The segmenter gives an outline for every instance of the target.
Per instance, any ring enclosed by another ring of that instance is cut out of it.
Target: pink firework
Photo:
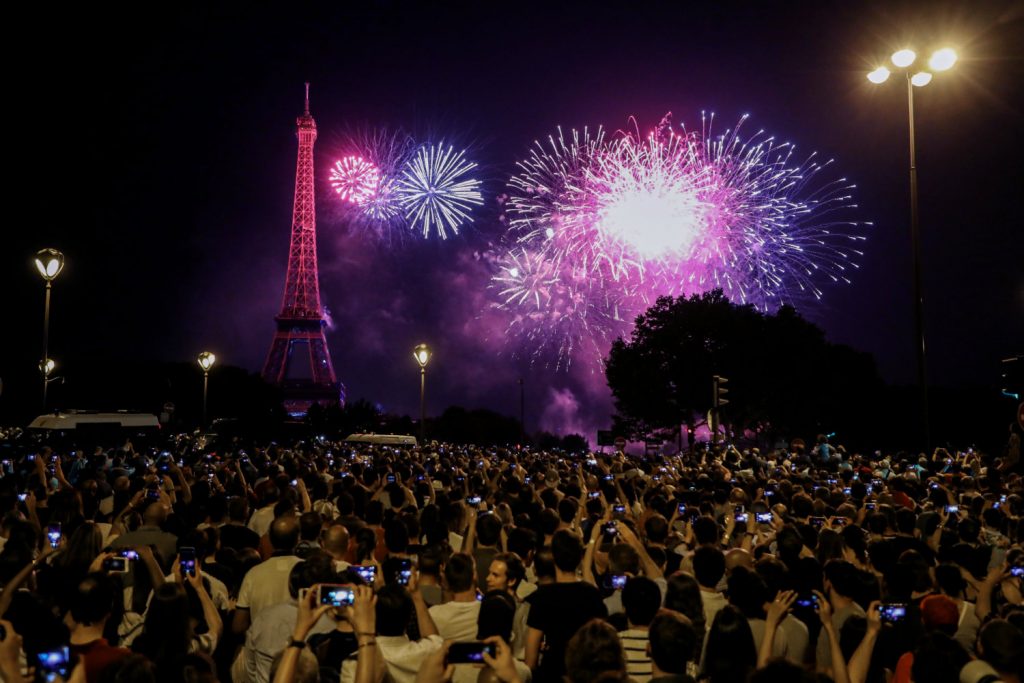
[[[380,172],[374,164],[361,156],[349,155],[337,161],[331,170],[329,177],[330,184],[337,193],[340,199],[358,206],[363,206],[371,202],[377,193],[381,180]]]

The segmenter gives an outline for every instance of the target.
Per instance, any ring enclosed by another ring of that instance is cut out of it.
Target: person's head
[[[718,611],[708,633],[704,669],[704,675],[710,679],[711,683],[722,683],[744,680],[756,665],[757,653],[753,635],[747,619],[738,609],[730,604]]]
[[[444,556],[441,550],[435,547],[430,547],[419,553],[417,565],[418,572],[421,577],[426,576],[434,577],[439,579],[444,560]]]
[[[499,543],[502,525],[494,514],[479,516],[476,523],[477,540],[480,545],[490,547],[495,546]]]
[[[593,681],[626,680],[626,665],[625,656],[617,633],[607,622],[597,619],[593,619],[582,626],[571,639],[566,648],[565,660],[566,678],[567,683],[592,683]]]
[[[79,583],[71,601],[69,613],[74,623],[83,626],[103,625],[114,610],[118,590],[113,580],[105,574],[97,572],[89,574]]]
[[[959,643],[950,636],[943,633],[933,632],[922,637],[915,646],[911,680],[930,683],[959,683],[960,670],[970,661],[970,656]]]
[[[61,555],[57,556],[59,565],[87,568],[100,553],[103,541],[102,533],[97,525],[91,522],[85,522],[78,526],[68,539],[66,547]]]
[[[231,498],[228,504],[228,515],[231,522],[244,523],[249,519],[249,507],[247,498],[244,496],[236,496]]]
[[[552,537],[551,550],[556,569],[566,573],[576,573],[584,554],[583,544],[577,536],[568,530],[563,529],[556,532]]]
[[[289,552],[293,551],[298,543],[300,527],[296,518],[292,516],[277,517],[271,524],[268,535],[271,546],[275,552]]]
[[[476,587],[475,566],[475,560],[469,555],[465,553],[454,553],[444,567],[443,573],[446,586],[451,593],[464,593],[472,590]]]
[[[640,576],[629,578],[622,592],[622,603],[629,623],[634,626],[648,626],[661,606],[661,594],[660,589],[654,581],[648,578]]]
[[[400,636],[404,634],[412,616],[414,607],[412,599],[405,587],[395,584],[389,584],[377,592],[376,616],[378,633],[382,636]]]
[[[496,554],[490,564],[486,580],[486,587],[487,591],[500,590],[514,593],[525,576],[525,567],[520,557],[513,552]]]
[[[329,555],[318,552],[311,555],[305,560],[294,565],[290,571],[288,585],[289,593],[293,599],[297,599],[300,591],[321,583],[326,584],[337,582],[337,574],[333,568],[333,562]]]
[[[736,567],[728,578],[728,591],[730,603],[738,608],[747,618],[754,619],[764,618],[764,604],[769,600],[766,585],[759,575],[745,567]]]
[[[319,537],[322,529],[323,519],[319,512],[311,511],[303,513],[299,518],[300,532],[300,539],[304,541],[316,541]]]
[[[725,557],[721,550],[713,546],[699,546],[693,556],[693,563],[694,575],[701,586],[708,589],[715,589],[725,573]]]
[[[339,523],[335,523],[328,527],[322,534],[322,546],[325,552],[337,559],[345,555],[348,549],[349,543],[349,533],[345,526]]]
[[[689,619],[684,615],[668,611],[663,611],[655,616],[650,624],[648,638],[648,653],[654,666],[661,672],[668,674],[685,674],[689,662],[693,657],[697,649],[698,637]]]
[[[553,555],[550,547],[545,547],[536,552],[534,559],[534,570],[539,583],[554,581],[556,578],[556,573]]]
[[[307,649],[303,648],[299,653],[299,657],[295,665],[293,677],[290,679],[291,683],[319,683],[320,679],[320,666],[317,657]],[[275,679],[284,654],[288,650],[284,650],[276,655],[271,665],[271,669],[269,675],[269,680]]]
[[[515,600],[505,590],[493,590],[485,594],[480,604],[480,609],[477,622],[477,639],[482,640],[494,636],[500,636],[508,643],[511,639],[516,609]]]
[[[571,524],[576,517],[576,513],[579,511],[580,505],[575,498],[571,498],[567,496],[558,502],[558,520],[564,524]]]
[[[151,600],[145,616],[144,631],[146,648],[144,653],[158,664],[170,661],[176,661],[187,654],[193,633],[190,617],[188,599],[184,586],[176,582],[166,582],[153,591]]]
[[[637,551],[631,546],[625,543],[618,543],[609,548],[608,555],[609,572],[613,574],[626,574],[635,575],[639,574],[640,568],[640,557]]]
[[[674,574],[668,579],[664,605],[666,609],[675,611],[688,618],[700,642],[703,642],[704,635],[706,628],[703,601],[697,581],[692,575],[679,571]]]
[[[824,567],[825,588],[844,598],[853,599],[857,592],[859,585],[858,571],[852,563],[842,560],[831,560]]]
[[[1020,677],[1024,662],[1024,634],[1020,629],[1003,619],[993,619],[981,627],[978,634],[977,648],[979,657],[987,662],[1001,674],[1007,675],[1014,674]]]
[[[757,669],[748,679],[748,683],[815,683],[818,679],[810,672],[800,665],[784,659],[776,659]]]

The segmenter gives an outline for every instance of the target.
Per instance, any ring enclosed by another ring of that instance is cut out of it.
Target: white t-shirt
[[[478,629],[478,620],[480,609],[480,602],[476,600],[465,602],[457,602],[453,601],[428,608],[430,615],[435,624],[442,639],[458,641],[476,640]]]
[[[259,611],[266,607],[291,600],[288,585],[289,574],[294,565],[302,561],[298,557],[290,555],[270,558],[249,570],[242,581],[236,607],[249,609],[251,621],[255,621]]]

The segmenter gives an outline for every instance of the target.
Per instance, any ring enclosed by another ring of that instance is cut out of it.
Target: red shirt
[[[85,644],[70,644],[70,655],[75,656],[80,656],[84,663],[87,683],[98,683],[101,674],[107,666],[131,654],[130,650],[123,648],[110,646],[105,639],[101,638]]]

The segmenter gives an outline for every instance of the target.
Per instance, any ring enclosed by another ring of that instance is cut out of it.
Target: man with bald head
[[[332,558],[335,572],[345,571],[351,565],[345,559],[349,549],[350,541],[350,536],[348,531],[345,526],[339,523],[334,523],[322,532],[321,542],[322,550]]]
[[[240,633],[245,632],[261,610],[267,607],[287,601],[291,598],[288,586],[288,578],[293,567],[302,560],[293,554],[300,535],[299,520],[293,515],[284,515],[275,519],[270,525],[268,536],[273,551],[271,556],[248,572],[243,580],[240,588],[232,624],[233,632]]]
[[[144,505],[142,516],[142,524],[136,530],[121,535],[110,544],[114,548],[131,548],[145,546],[154,546],[162,559],[162,567],[166,570],[170,567],[177,553],[177,536],[162,529],[163,524],[167,521],[169,509],[162,501],[152,502],[145,506],[144,499],[138,503],[134,503],[127,508],[126,512],[134,510],[136,505]]]

